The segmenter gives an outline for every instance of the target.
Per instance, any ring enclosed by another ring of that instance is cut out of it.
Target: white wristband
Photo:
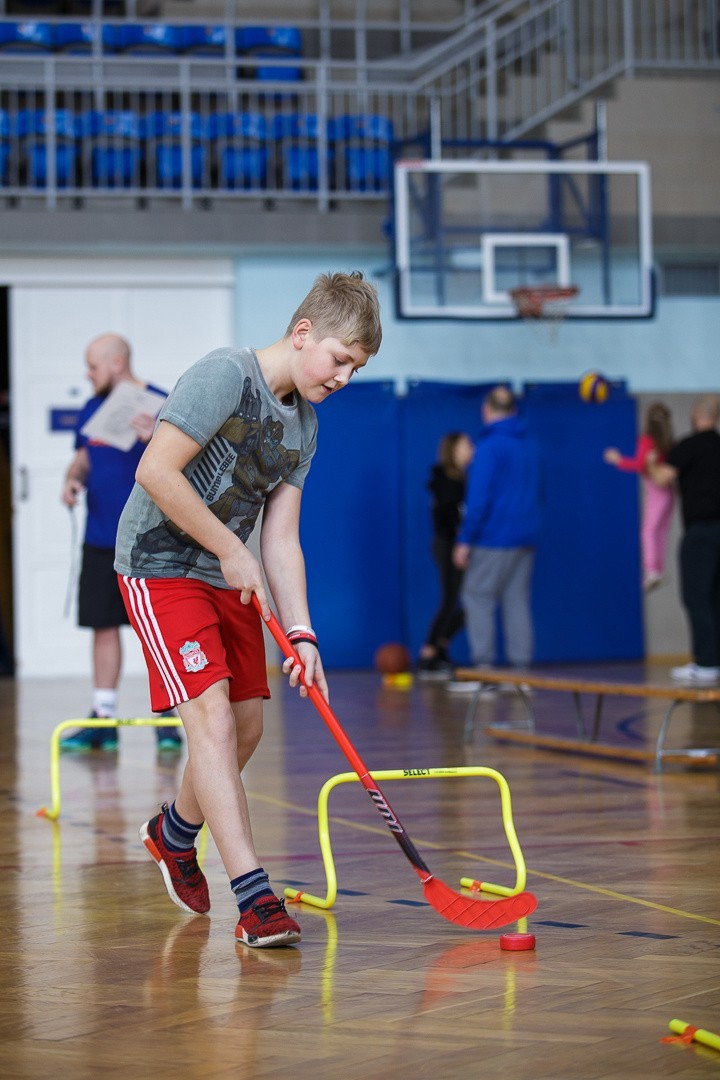
[[[286,636],[294,632],[301,632],[311,634],[316,637],[315,632],[311,627],[304,625],[293,625],[286,630]]]

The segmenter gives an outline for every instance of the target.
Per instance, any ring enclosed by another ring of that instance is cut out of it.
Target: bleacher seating
[[[227,48],[227,33],[225,25],[173,24],[162,22],[142,22],[114,21],[100,23],[100,42],[102,54],[110,55],[145,56],[149,55],[225,57]],[[87,52],[91,50],[98,26],[91,21],[58,19],[53,21],[25,20],[0,20],[0,49],[24,53],[47,52]],[[237,27],[230,38],[231,52],[240,57],[256,60],[301,58],[303,53],[301,32],[293,27]],[[301,68],[294,65],[268,65],[255,63],[247,65],[246,77],[266,81],[298,81],[303,77]]]
[[[211,111],[113,108],[110,100],[106,109],[0,109],[0,183],[32,189],[50,186],[103,189],[178,190],[189,185],[195,190],[315,192],[321,187],[347,193],[383,193],[390,190],[393,128],[387,117],[374,114],[320,118],[316,113],[264,110]]]

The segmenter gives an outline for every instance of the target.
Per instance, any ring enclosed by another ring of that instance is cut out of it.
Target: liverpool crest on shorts
[[[187,641],[179,650],[182,657],[185,670],[190,673],[200,671],[208,665],[208,660],[197,641]]]

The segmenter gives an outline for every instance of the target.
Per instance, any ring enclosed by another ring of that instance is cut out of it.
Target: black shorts
[[[78,626],[96,629],[101,629],[129,625],[129,621],[114,569],[115,549],[95,547],[84,543],[79,585],[78,612]]]

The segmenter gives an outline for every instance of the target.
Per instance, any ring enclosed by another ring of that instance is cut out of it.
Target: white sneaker
[[[643,582],[643,587],[644,591],[649,592],[662,585],[665,581],[664,575],[657,571],[649,571],[646,575]]]
[[[498,688],[496,684],[484,683],[477,681],[469,681],[451,680],[445,684],[445,688],[449,693],[464,694],[474,694],[480,691],[480,697],[485,698],[494,697],[497,693]]]
[[[694,663],[689,663],[679,667],[672,668],[670,672],[671,679],[697,685],[709,685],[717,682],[720,678],[720,667],[701,666]]]
[[[476,693],[479,689],[481,684],[477,681],[469,681],[451,680],[445,683],[445,688],[449,693],[470,694]]]

